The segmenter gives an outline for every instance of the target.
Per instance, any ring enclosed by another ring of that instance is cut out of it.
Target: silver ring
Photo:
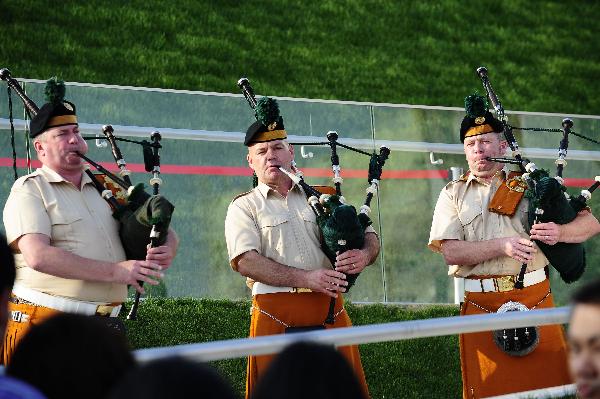
[[[548,240],[549,238],[548,234],[547,236],[546,234],[545,239]]]
[[[356,267],[355,263],[352,263],[352,269],[355,269]]]

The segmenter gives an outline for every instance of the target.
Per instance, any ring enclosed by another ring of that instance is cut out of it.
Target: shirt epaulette
[[[248,191],[247,191],[239,194],[234,197],[231,202],[233,202],[239,198],[249,194],[253,191],[255,190],[253,189]]]
[[[22,188],[27,180],[31,178],[33,178],[40,175],[39,171],[37,170],[27,175],[19,177],[13,184],[14,189],[15,188]]]
[[[469,171],[468,171],[463,174],[457,179],[453,180],[446,184],[445,188],[447,188],[461,182],[467,182],[469,175]]]

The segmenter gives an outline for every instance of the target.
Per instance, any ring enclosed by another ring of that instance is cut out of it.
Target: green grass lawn
[[[59,8],[50,0],[2,0],[0,58],[3,67],[9,67],[15,76],[44,79],[56,74],[69,81],[87,82],[237,93],[235,83],[240,76],[249,76],[259,93],[282,96],[453,106],[462,106],[463,97],[480,86],[474,72],[476,67],[486,65],[490,71],[490,76],[507,109],[588,114],[597,114],[599,108],[600,47],[595,37],[600,6],[599,2],[568,2],[544,0],[480,1],[439,0],[434,2],[381,0],[311,1],[299,2],[288,0],[246,1],[189,1],[165,2],[138,0],[123,2],[92,0],[84,2],[67,1]]]

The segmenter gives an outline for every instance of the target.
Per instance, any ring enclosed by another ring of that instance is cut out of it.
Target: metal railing
[[[138,361],[145,362],[175,355],[202,361],[208,361],[244,357],[250,355],[263,355],[277,353],[289,344],[300,341],[309,341],[338,346],[392,341],[486,331],[501,329],[567,323],[569,315],[569,307],[552,308],[522,312],[512,312],[439,318],[357,326],[331,329],[302,333],[274,335],[250,338],[228,340],[137,350],[134,355]]]
[[[159,130],[163,138],[183,140],[191,140],[225,142],[243,142],[245,133],[239,132],[216,131],[184,129],[178,129],[163,127],[153,127],[112,125],[114,129],[120,136],[147,137],[153,130]],[[374,140],[375,146],[384,145],[394,151],[416,152],[450,154],[464,154],[463,144],[455,144],[409,141]],[[545,159],[556,159],[557,149],[539,148],[526,148],[521,150],[522,154],[527,157]],[[569,150],[569,160],[600,161],[600,151]],[[374,141],[367,139],[340,138],[338,142],[361,149],[372,150]],[[99,124],[79,123],[80,131],[85,135],[100,135],[103,125]],[[288,141],[292,142],[297,141],[318,143],[323,142],[323,138],[318,136],[308,136],[288,135]],[[26,127],[26,121],[19,119],[14,119],[15,129],[22,130]],[[0,118],[0,130],[10,128],[9,119]]]
[[[265,355],[278,353],[290,344],[301,341],[308,341],[337,346],[373,343],[487,331],[492,330],[568,323],[570,307],[561,307],[523,312],[512,312],[449,317],[338,328],[302,333],[275,335],[164,347],[135,350],[134,355],[137,361],[143,363],[168,357],[177,356],[197,361],[211,361],[243,357],[251,355]],[[498,396],[490,399],[554,398],[574,394],[576,389],[574,384],[560,386]]]

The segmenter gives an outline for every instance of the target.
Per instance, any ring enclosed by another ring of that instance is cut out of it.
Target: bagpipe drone
[[[365,238],[365,230],[372,222],[369,216],[371,202],[378,189],[383,167],[390,153],[389,147],[381,146],[379,153],[369,153],[340,143],[336,132],[330,131],[327,135],[327,141],[316,143],[303,143],[289,142],[295,145],[328,145],[331,149],[331,159],[335,192],[332,187],[322,186],[312,186],[306,183],[301,172],[292,164],[293,171],[289,171],[279,168],[304,190],[307,200],[317,217],[317,223],[322,233],[322,250],[333,265],[336,260],[336,254],[352,249],[360,249],[364,246]],[[342,179],[339,158],[337,151],[338,146],[370,157],[368,179],[367,195],[364,203],[357,212],[355,207],[346,203],[341,190]],[[272,100],[264,97],[257,101],[253,90],[247,78],[240,78],[238,84],[250,106],[255,112],[256,119],[267,127],[279,118],[279,110],[277,104]],[[325,323],[334,324],[334,314],[335,298],[332,298]],[[354,285],[359,273],[348,273],[347,278],[347,291]]]
[[[162,182],[160,178],[160,157],[159,153],[161,136],[159,132],[152,132],[150,140],[137,141],[115,137],[112,126],[106,125],[101,129],[111,147],[112,154],[119,169],[118,176],[112,173],[102,166],[83,154],[77,154],[101,173],[97,174],[86,168],[85,172],[90,178],[95,188],[111,207],[115,219],[119,221],[119,235],[128,259],[145,260],[148,243],[152,247],[163,245],[166,241],[169,227],[174,207],[166,198],[159,194],[159,188]],[[123,156],[117,144],[118,140],[142,145],[146,171],[153,173],[149,183],[153,188],[153,195],[146,193],[143,183],[133,184]],[[9,69],[3,68],[0,72],[0,79],[6,81],[8,88],[11,128],[13,119],[12,114],[11,89],[15,91],[21,99],[30,118],[34,118],[40,109],[26,94],[21,86],[11,75]],[[65,83],[53,78],[46,83],[45,91],[47,102],[52,103],[64,101]],[[141,294],[136,291],[135,300],[127,319],[136,319]],[[82,137],[86,140],[98,139],[95,137]],[[13,158],[16,158],[13,140]]]

